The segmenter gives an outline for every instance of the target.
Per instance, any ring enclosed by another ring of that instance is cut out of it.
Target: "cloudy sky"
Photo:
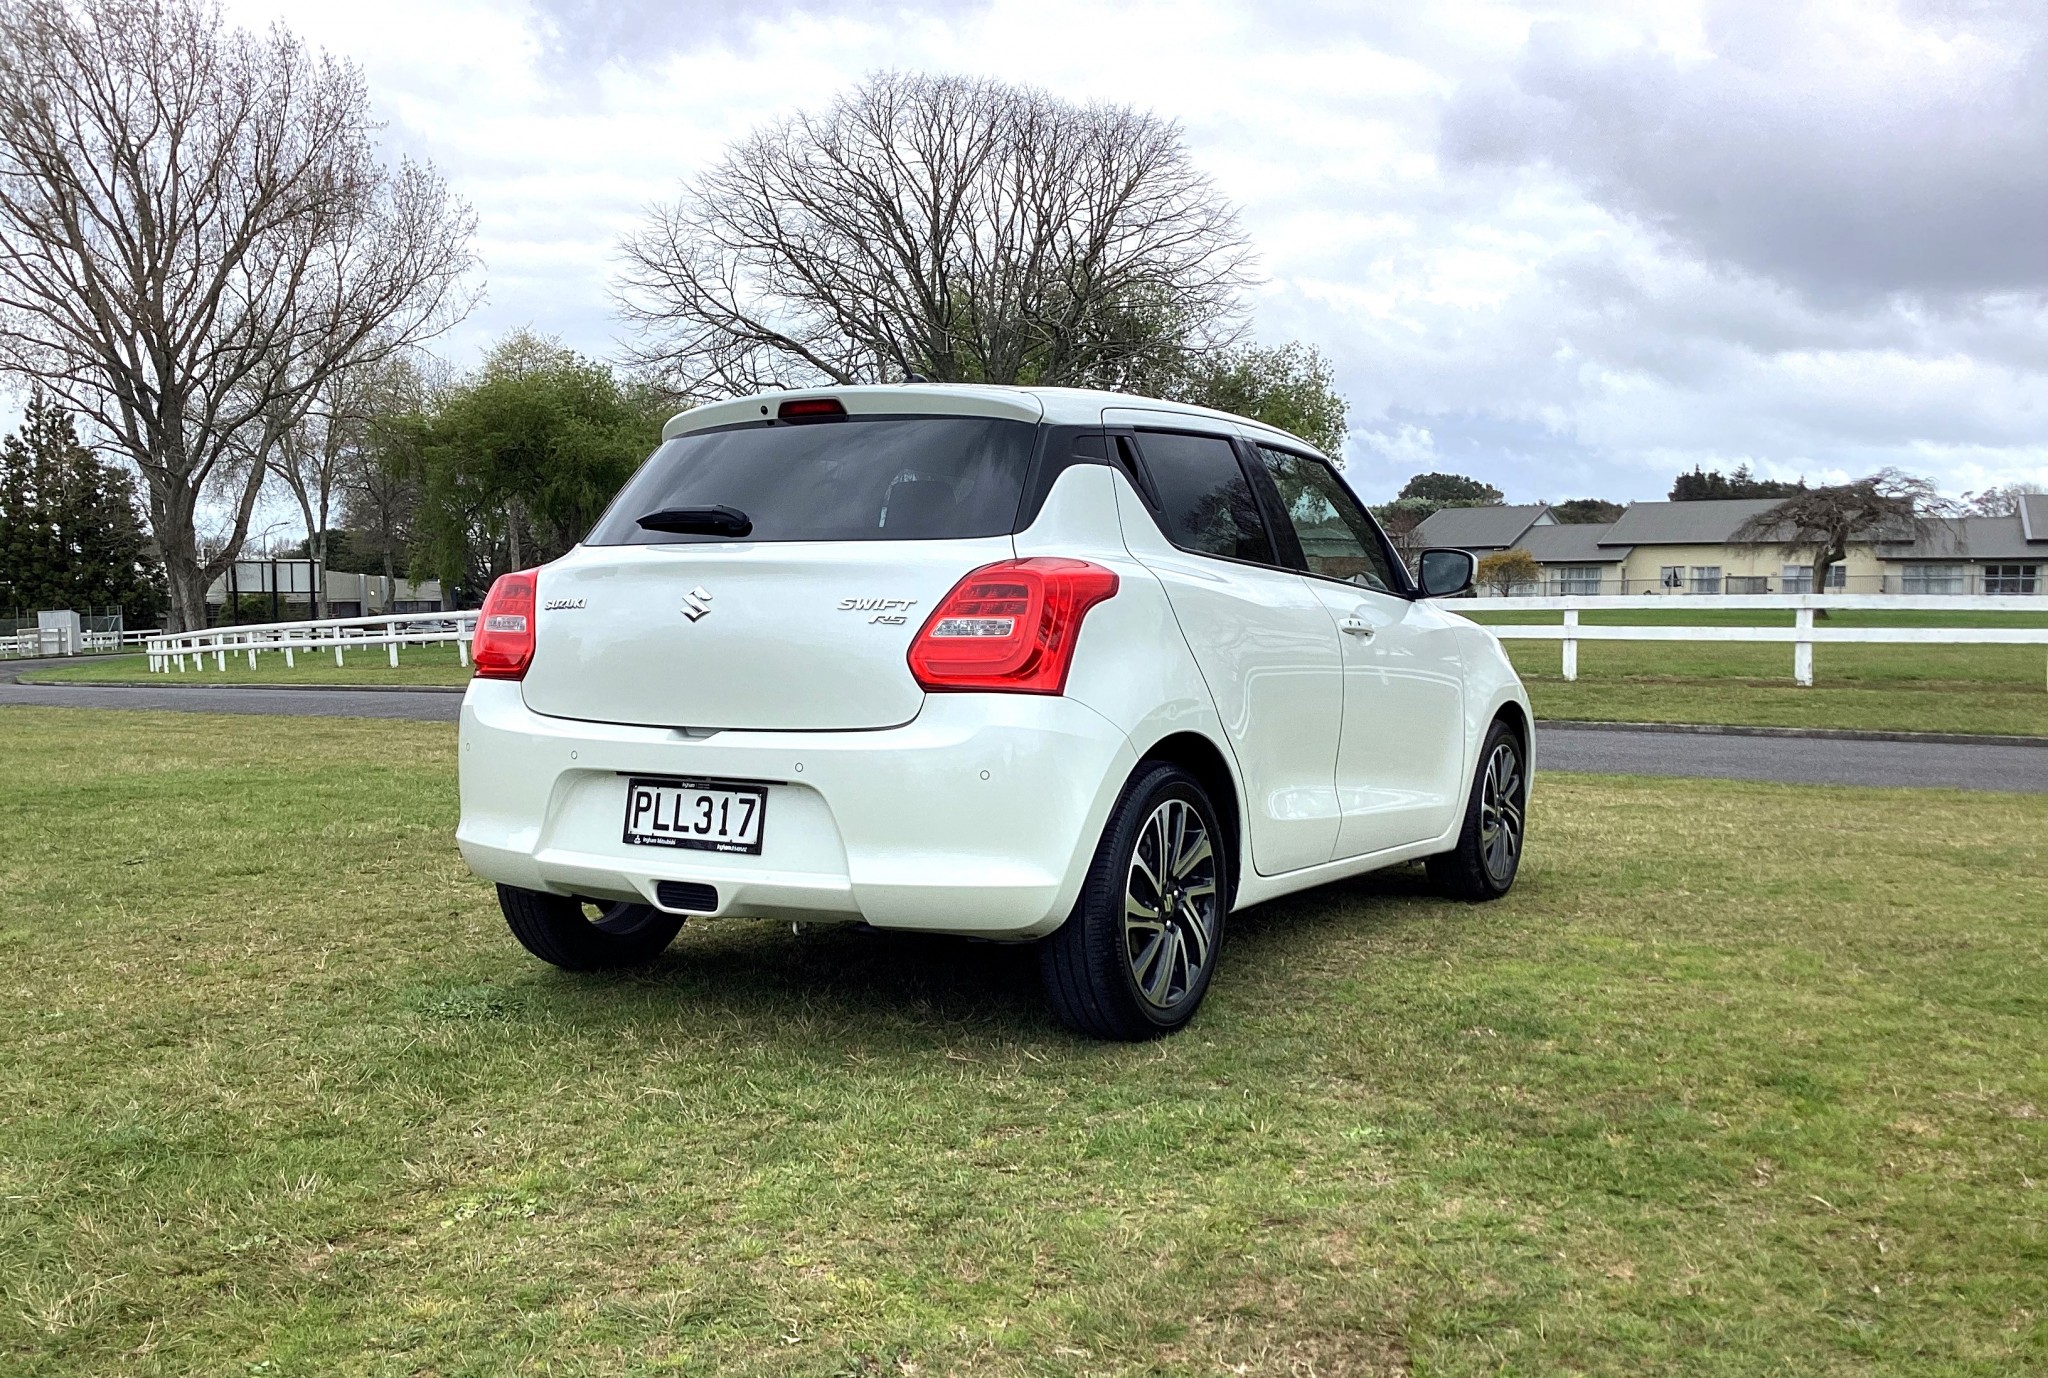
[[[1474,0],[1136,4],[670,0],[231,0],[239,23],[282,22],[364,66],[394,149],[433,160],[478,211],[489,301],[443,347],[464,366],[503,331],[529,324],[595,356],[615,353],[619,334],[606,293],[616,239],[736,136],[884,68],[969,73],[1034,83],[1072,100],[1128,102],[1170,115],[1243,216],[1262,261],[1252,323],[1262,341],[1310,340],[1332,357],[1351,410],[1353,482],[1377,501],[1421,468],[1482,475],[1515,498],[1661,498],[1675,471],[1701,465],[1834,480],[1893,465],[1934,476],[1951,493],[2009,481],[2048,482],[2048,7],[2039,0],[1495,3]]]

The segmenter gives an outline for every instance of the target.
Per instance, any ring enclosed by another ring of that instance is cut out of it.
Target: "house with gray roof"
[[[1483,555],[1516,547],[1531,528],[1557,525],[1547,503],[1523,505],[1500,505],[1446,508],[1431,515],[1415,528],[1414,539],[1417,545],[1464,549]]]
[[[1776,499],[1733,499],[1686,502],[1637,502],[1612,524],[1559,524],[1546,505],[1445,509],[1419,524],[1416,545],[1466,548],[1482,556],[1516,548],[1528,552],[1543,569],[1542,585],[1516,589],[1517,594],[1717,594],[1810,592],[1813,551],[1774,540],[1737,539],[1747,522],[1776,506]],[[2048,594],[2048,495],[2028,495],[2014,516],[1932,519],[1850,543],[1846,558],[1829,569],[1829,590],[1853,593]]]

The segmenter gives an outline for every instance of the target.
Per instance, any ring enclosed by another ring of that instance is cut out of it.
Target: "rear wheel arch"
[[[1141,759],[1130,775],[1133,780],[1153,763],[1160,762],[1179,766],[1199,781],[1219,816],[1220,828],[1230,849],[1225,870],[1229,899],[1232,904],[1240,887],[1244,853],[1246,849],[1238,785],[1234,771],[1222,750],[1209,738],[1197,732],[1185,731],[1165,736],[1140,753]]]

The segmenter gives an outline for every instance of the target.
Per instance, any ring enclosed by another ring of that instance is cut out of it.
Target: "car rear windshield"
[[[956,539],[1011,534],[1015,526],[1038,427],[1029,422],[981,417],[881,417],[793,423],[765,423],[679,436],[664,443],[626,485],[586,541],[590,545],[721,543],[733,537],[655,531],[639,527],[639,517],[665,509],[722,506],[739,509],[753,524],[748,540],[774,542]]]

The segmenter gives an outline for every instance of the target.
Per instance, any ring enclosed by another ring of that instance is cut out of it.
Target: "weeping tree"
[[[437,334],[465,314],[473,217],[430,167],[379,161],[364,81],[355,66],[308,49],[281,27],[260,36],[229,27],[207,0],[0,0],[0,369],[35,380],[92,423],[98,441],[140,471],[169,586],[171,628],[204,626],[204,590],[240,552],[274,452],[337,374],[367,365]],[[202,542],[198,527],[203,507],[225,523]]]
[[[1810,562],[1813,592],[1826,591],[1828,570],[1846,559],[1850,543],[1879,540],[1910,541],[1934,519],[1953,510],[1930,481],[1888,467],[1868,477],[1850,483],[1797,490],[1776,505],[1746,520],[1733,535],[1736,542],[1778,542],[1785,557]]]
[[[641,330],[636,357],[689,398],[792,385],[893,381],[912,373],[939,382],[1099,386],[1144,391],[1186,374],[1188,361],[1236,340],[1250,254],[1234,210],[1192,162],[1176,124],[1123,106],[1069,104],[1040,91],[987,80],[888,73],[874,76],[820,112],[800,114],[747,135],[624,243],[616,291],[624,316]]]

